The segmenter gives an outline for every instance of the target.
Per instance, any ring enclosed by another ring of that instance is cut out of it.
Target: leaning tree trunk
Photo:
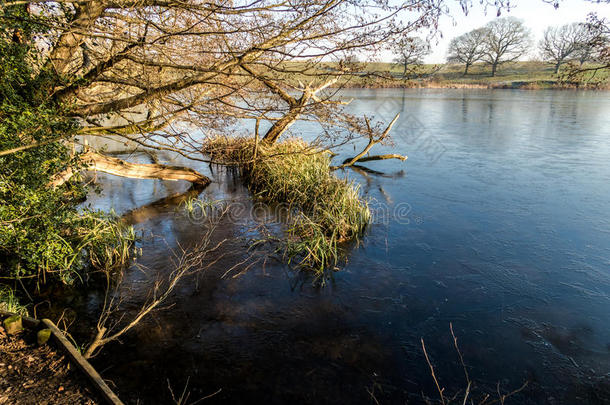
[[[297,108],[297,109],[289,111],[287,114],[273,124],[272,126],[267,132],[263,138],[262,141],[269,145],[275,143],[277,139],[297,121],[301,112],[301,108]]]
[[[465,69],[463,74],[465,77],[468,73],[468,69],[469,71],[470,64],[467,63],[465,67]]]
[[[560,69],[561,62],[559,62],[555,64],[554,73],[557,74],[559,73],[559,69]]]
[[[262,75],[258,74],[247,65],[240,65],[244,70],[267,86],[272,92],[278,95],[288,104],[289,108],[287,112],[273,124],[271,128],[266,133],[261,142],[269,145],[275,143],[279,137],[297,121],[311,99],[322,104],[329,103],[317,98],[316,94],[321,91],[337,82],[340,76],[335,76],[331,79],[315,87],[311,87],[311,82],[303,88],[301,97],[297,99],[292,96],[271,80]],[[334,104],[344,104],[341,102],[331,102]]]
[[[82,154],[81,158],[86,170],[103,172],[122,177],[145,179],[184,180],[196,184],[206,186],[211,182],[209,178],[190,168],[178,166],[172,166],[160,164],[141,164],[128,162],[117,158],[107,156],[91,151]],[[68,170],[55,178],[51,184],[52,187],[56,187],[64,183],[75,174],[72,170]]]

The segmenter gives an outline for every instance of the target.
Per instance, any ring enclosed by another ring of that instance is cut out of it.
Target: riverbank
[[[440,81],[432,79],[416,79],[408,81],[400,80],[389,80],[375,80],[369,83],[353,83],[342,86],[345,88],[365,88],[369,89],[394,88],[418,88],[441,89],[510,89],[533,90],[610,90],[610,85],[584,86],[574,83],[565,83],[549,80],[542,81],[534,80],[504,81],[500,81],[493,83],[475,82],[467,83],[456,81]]]
[[[370,82],[361,82],[347,83],[342,88],[365,88],[370,89],[393,88],[418,88],[441,89],[510,89],[533,90],[610,90],[610,84],[606,84],[591,86],[584,85],[572,82],[561,82],[554,80],[530,80],[500,81],[489,83],[473,81],[474,82],[466,82],[446,80],[446,81],[430,78],[428,79],[414,79],[406,81],[402,79],[388,79],[374,80]]]
[[[480,63],[471,66],[467,74],[464,74],[464,66],[459,64],[430,64],[412,67],[407,75],[403,76],[402,67],[396,64],[379,62],[367,62],[357,64],[354,72],[339,80],[333,87],[352,88],[421,88],[496,89],[515,89],[538,90],[558,89],[567,90],[610,90],[610,72],[603,70],[586,74],[577,81],[566,78],[565,67],[556,75],[553,66],[547,63],[535,61],[508,63],[500,67],[496,75],[492,77],[488,66]],[[329,72],[338,71],[336,65],[329,63],[321,68]],[[289,81],[302,79],[298,73],[286,79]],[[294,66],[298,72],[298,64]]]

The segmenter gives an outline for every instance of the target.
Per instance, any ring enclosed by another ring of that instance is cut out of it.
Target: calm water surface
[[[343,270],[334,273],[323,288],[273,259],[257,264],[244,273],[224,271],[247,256],[245,240],[231,242],[217,267],[182,285],[171,310],[159,311],[120,344],[110,345],[94,362],[127,402],[156,403],[172,399],[168,385],[178,394],[188,384],[191,401],[223,389],[207,403],[419,403],[421,394],[436,395],[421,348],[423,338],[442,385],[451,393],[466,386],[449,328],[452,322],[470,375],[481,387],[495,392],[498,381],[504,393],[529,381],[529,386],[512,403],[549,404],[610,403],[610,96],[605,92],[414,90],[351,90],[344,95],[355,99],[349,109],[389,121],[399,111],[402,115],[393,132],[395,143],[384,150],[409,155],[407,162],[385,161],[362,164],[380,173],[347,172],[376,207],[401,208],[402,218],[381,217],[369,228],[362,245],[353,249]],[[171,269],[170,252],[176,245],[189,246],[201,238],[202,227],[178,212],[174,202],[162,198],[185,191],[189,184],[122,179],[99,175],[105,191],[89,200],[92,206],[124,213],[144,205],[129,218],[144,234],[140,264],[159,274]],[[249,195],[233,172],[199,166],[216,181],[199,197],[237,201],[250,208]],[[220,236],[256,236],[249,219],[239,216],[220,224]],[[126,280],[135,298],[147,283],[147,275],[133,267]],[[312,137],[318,129],[302,124],[301,136]],[[89,310],[99,303],[92,297],[87,303]],[[353,151],[347,147],[338,161]]]

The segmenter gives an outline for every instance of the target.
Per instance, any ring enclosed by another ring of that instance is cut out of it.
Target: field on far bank
[[[579,83],[569,82],[563,77],[567,68],[564,65],[557,76],[552,64],[538,61],[508,63],[500,66],[495,77],[491,77],[491,68],[488,64],[478,63],[470,67],[468,74],[464,76],[464,65],[458,64],[433,65],[431,64],[415,67],[403,78],[403,67],[393,63],[361,63],[357,74],[346,79],[343,83],[348,87],[402,87],[477,88],[520,88],[533,89],[556,88],[576,88],[591,87],[605,89],[609,89],[610,72],[606,70],[585,74]],[[333,64],[327,64],[327,70],[334,70]]]

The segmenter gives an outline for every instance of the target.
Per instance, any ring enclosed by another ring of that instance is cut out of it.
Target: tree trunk
[[[407,71],[408,65],[407,63],[404,63],[403,74],[402,73],[403,78],[406,78]]]
[[[560,67],[561,63],[562,62],[558,62],[555,64],[554,73],[556,74],[560,73],[559,72]]]
[[[86,360],[91,359],[91,358],[97,349],[103,345],[103,341],[104,335],[105,334],[107,330],[105,327],[100,327],[97,332],[96,335],[91,343],[87,348],[83,354],[83,356]]]
[[[294,111],[290,111],[283,117],[274,123],[270,129],[267,132],[263,138],[262,141],[267,144],[271,144],[275,143],[278,138],[296,122],[300,114],[300,109]]]
[[[63,30],[50,54],[47,62],[47,66],[52,65],[53,69],[61,76],[69,69],[70,63],[74,61],[74,55],[78,52],[78,48],[89,34],[90,29],[94,23],[102,14],[107,7],[106,3],[102,1],[90,1],[80,3],[75,12],[74,17],[67,29]]]
[[[260,77],[256,77],[265,83],[265,85],[282,98],[289,104],[289,110],[280,119],[275,122],[262,139],[262,142],[269,145],[275,143],[278,138],[292,125],[296,122],[304,111],[308,103],[312,99],[317,102],[325,103],[316,97],[316,93],[332,85],[338,80],[340,76],[336,76],[332,79],[327,81],[323,84],[313,88],[308,85],[302,90],[302,94],[299,99],[295,99],[291,96],[283,91],[272,82]],[[253,75],[253,71],[246,67],[244,69]]]
[[[497,63],[493,63],[492,66],[492,75],[490,76],[495,77],[497,69],[498,64]]]
[[[468,71],[470,66],[469,62],[468,64],[467,62],[465,67],[464,74],[462,75],[466,76],[468,73]]]
[[[190,168],[178,166],[172,166],[160,164],[141,164],[128,162],[117,158],[102,155],[95,152],[91,151],[83,154],[81,158],[87,170],[103,172],[122,177],[145,179],[184,180],[196,184],[206,186],[211,182],[209,178]],[[51,183],[51,187],[56,187],[66,182],[74,173],[70,170],[62,173]]]

